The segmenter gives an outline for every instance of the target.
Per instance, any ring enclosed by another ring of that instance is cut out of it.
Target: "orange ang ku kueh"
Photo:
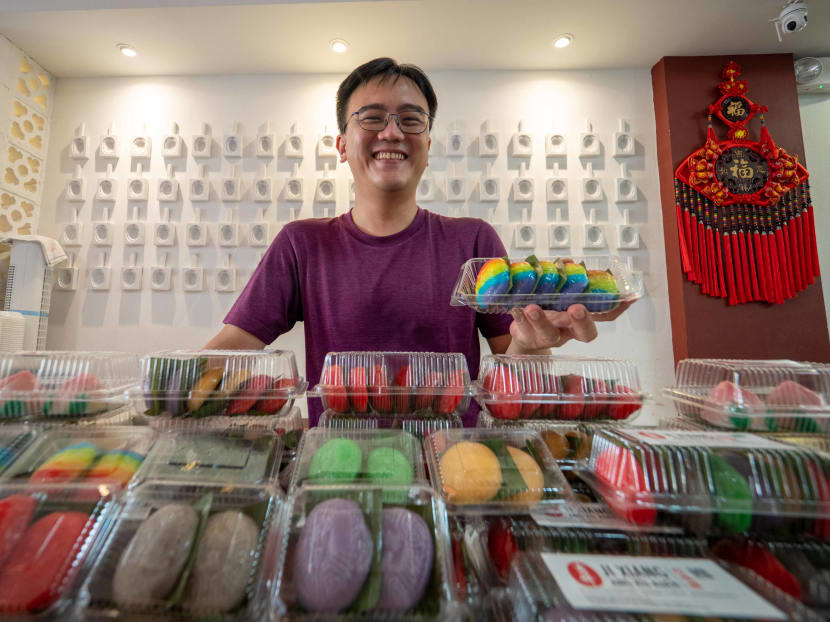
[[[706,144],[683,160],[675,173],[675,195],[682,267],[689,280],[700,285],[703,294],[727,299],[729,305],[758,301],[780,304],[813,283],[819,272],[814,216],[807,171],[797,158],[775,144],[765,124],[766,107],[755,104],[747,97],[747,83],[739,78],[742,70],[733,60],[723,70],[719,99],[709,107]],[[760,114],[760,141],[750,140],[747,122]],[[729,127],[726,140],[719,140],[712,125],[713,114]]]

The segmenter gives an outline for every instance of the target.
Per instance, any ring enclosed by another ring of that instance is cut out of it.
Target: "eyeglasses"
[[[396,124],[403,133],[410,134],[421,134],[427,129],[432,116],[422,111],[413,110],[400,113],[391,113],[379,108],[370,108],[354,112],[351,116],[356,116],[359,126],[366,131],[379,132],[386,128],[391,117],[395,117]]]

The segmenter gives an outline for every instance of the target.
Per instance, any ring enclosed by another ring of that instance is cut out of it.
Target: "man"
[[[304,321],[306,345],[306,376],[312,385],[318,381],[326,352],[360,350],[463,352],[473,378],[477,376],[480,356],[478,330],[486,338],[493,353],[540,353],[574,339],[591,342],[597,335],[596,325],[582,305],[573,305],[565,312],[544,311],[533,304],[513,316],[477,314],[469,308],[449,306],[450,295],[462,263],[469,258],[503,256],[506,252],[493,227],[479,219],[445,217],[420,209],[415,200],[417,187],[428,160],[431,128],[438,102],[429,80],[419,68],[381,57],[356,68],[341,84],[337,93],[338,149],[341,162],[348,162],[354,178],[355,200],[351,212],[335,218],[302,220],[287,224],[275,239],[225,320],[225,326],[205,348],[261,349],[292,327],[296,321]],[[309,400],[309,424],[315,426],[322,407],[317,400]],[[603,319],[614,319],[625,307],[619,308]]]

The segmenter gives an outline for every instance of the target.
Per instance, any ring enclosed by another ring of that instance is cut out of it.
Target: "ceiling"
[[[688,55],[792,52],[798,57],[808,55],[830,56],[830,0],[809,0],[809,26],[805,31],[789,35],[779,44],[769,18],[777,15],[785,0],[509,0],[281,1],[254,0],[234,3],[220,0],[0,0],[0,31],[57,77],[69,77],[262,73],[344,73],[363,61],[379,56],[391,56],[403,62],[413,62],[429,70],[529,70],[649,67],[666,55]],[[576,38],[570,47],[559,51],[551,45],[556,34],[570,32]],[[330,51],[329,42],[338,37],[352,44],[348,52],[339,56]],[[118,42],[130,43],[140,54],[129,60],[115,49]]]

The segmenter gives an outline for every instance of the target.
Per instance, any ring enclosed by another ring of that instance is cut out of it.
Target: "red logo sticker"
[[[574,579],[581,584],[588,587],[598,587],[602,585],[602,580],[598,573],[590,566],[582,562],[571,562],[567,567],[569,572]]]

